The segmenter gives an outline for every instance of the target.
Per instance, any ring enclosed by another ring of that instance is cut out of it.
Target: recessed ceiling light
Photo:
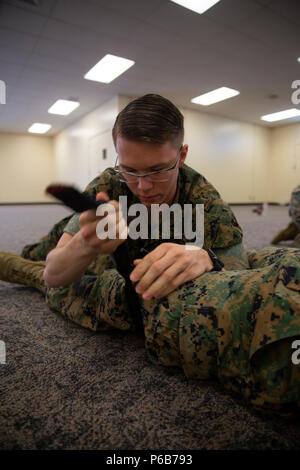
[[[220,1],[221,0],[171,0],[171,1],[191,10],[196,12],[197,13],[202,14],[214,5]]]
[[[109,54],[107,54],[94,66],[84,75],[85,80],[86,79],[103,83],[109,83],[127,70],[136,63],[131,60]]]
[[[297,61],[300,62],[300,57],[299,58],[298,56]]]
[[[52,126],[48,124],[40,123],[34,123],[28,130],[28,132],[33,133],[37,133],[42,134],[47,132]]]
[[[48,109],[48,113],[62,115],[68,115],[78,107],[79,107],[80,103],[75,101],[60,99],[59,99]]]
[[[228,99],[232,97],[240,94],[240,92],[236,90],[230,88],[224,87],[222,87],[217,89],[199,96],[192,99],[191,102],[198,104],[204,105],[205,106],[209,105]]]
[[[298,110],[294,108],[290,109],[273,113],[267,115],[261,116],[261,120],[266,120],[264,121],[272,122],[286,119],[298,116],[300,116],[300,110]]]

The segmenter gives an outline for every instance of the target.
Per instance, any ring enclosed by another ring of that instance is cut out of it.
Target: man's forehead
[[[176,151],[177,146],[175,142],[171,141],[167,141],[160,144],[152,142],[144,141],[138,141],[130,140],[120,136],[117,136],[115,143],[116,149],[120,154],[120,150],[136,151],[140,152],[141,151],[155,153],[164,153],[170,151]]]
[[[120,139],[120,141],[117,140],[116,144],[116,148],[120,165],[130,168],[137,168],[149,169],[162,166],[173,161],[176,151],[174,147],[168,143],[161,145],[156,145],[140,142],[131,142]]]
[[[173,161],[172,158],[162,158],[158,156],[153,156],[151,159],[142,155],[139,157],[126,157],[118,156],[119,163],[123,168],[130,169],[136,169],[151,170],[165,167],[167,163],[168,164]]]

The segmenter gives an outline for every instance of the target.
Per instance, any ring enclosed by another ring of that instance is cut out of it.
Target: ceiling
[[[260,120],[261,115],[296,107],[291,101],[292,90],[291,83],[300,78],[300,63],[296,61],[300,54],[300,0],[222,0],[201,16],[168,0],[39,0],[38,7],[23,0],[5,0],[0,3],[0,79],[6,82],[6,105],[0,105],[0,132],[26,133],[32,122],[50,123],[53,127],[46,135],[54,135],[117,94],[136,96],[148,93],[158,93],[172,100],[179,106],[239,120],[269,126],[281,125],[290,122],[300,122],[299,118],[268,124]],[[135,65],[108,85],[83,79],[84,74],[107,53],[135,60]],[[206,107],[190,103],[191,98],[222,86],[227,86],[240,91],[240,96]],[[70,116],[56,116],[48,114],[47,110],[58,98],[79,100],[81,104]]]

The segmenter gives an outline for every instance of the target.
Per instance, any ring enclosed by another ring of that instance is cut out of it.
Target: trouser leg
[[[260,251],[252,261],[253,265],[260,266],[250,270],[207,273],[197,279],[188,282],[164,298],[141,302],[145,328],[146,346],[152,359],[166,366],[182,366],[187,377],[203,379],[217,378],[226,389],[239,393],[257,407],[274,409],[287,407],[300,401],[300,367],[291,362],[293,340],[300,337],[300,251],[289,249],[266,249]],[[95,331],[113,328],[127,330],[133,328],[133,320],[127,308],[124,290],[124,280],[114,269],[110,269],[97,276],[86,276],[70,286],[47,289],[47,301],[50,307],[80,325]]]
[[[72,216],[71,215],[64,218],[54,225],[48,234],[40,239],[37,243],[29,244],[24,247],[21,254],[22,258],[33,261],[44,261],[51,250],[55,248],[59,240],[64,233],[64,229]],[[113,263],[111,259],[108,255],[99,255],[93,260],[87,269],[86,273],[92,274],[96,274],[100,271],[110,268],[114,267]]]
[[[79,325],[94,331],[113,329],[127,330],[134,329],[134,324],[133,319],[127,307],[124,289],[125,281],[115,269],[109,269],[97,275],[85,275],[79,280],[67,286],[55,288],[46,288],[46,301],[51,309],[58,312],[66,318]]]
[[[300,366],[293,366],[291,359],[292,352],[291,344],[295,337],[300,338],[300,250],[272,248],[261,250],[252,259],[253,269],[241,271],[232,271],[207,273],[194,280],[187,282],[163,299],[143,302],[147,346],[153,358],[163,365],[182,366],[186,377],[204,379],[217,378],[226,389],[239,393],[255,406],[274,409],[297,405],[300,400],[300,391],[299,382]]]
[[[187,377],[202,379],[216,377],[227,388],[243,395],[255,406],[275,408],[297,403],[300,399],[299,365],[293,365],[291,359],[291,340],[300,335],[300,249],[265,249],[253,254],[251,270],[207,273],[192,281],[186,283],[163,299],[141,302],[145,328],[146,346],[152,356],[163,365],[182,366]],[[115,328],[125,330],[134,328],[133,320],[127,308],[123,279],[115,269],[108,269],[96,275],[85,275],[78,281],[68,286],[46,289],[46,300],[51,309],[58,311],[66,318],[93,331]]]
[[[277,409],[283,412],[289,413],[294,411],[294,404],[300,411],[300,364],[294,361],[293,354],[298,352],[294,349],[300,342],[300,335],[283,339],[270,344],[256,352],[251,360],[252,367],[253,379],[259,386],[260,389],[256,399],[252,399],[252,404],[256,407],[263,407],[266,409]],[[292,346],[296,340],[296,345]]]
[[[280,243],[282,241],[293,240],[300,230],[295,224],[292,220],[286,228],[282,230],[272,239],[271,243],[275,245],[276,244]]]
[[[43,277],[43,272],[45,268],[45,261],[35,261],[27,260],[14,253],[0,252],[0,280],[7,282],[25,285],[32,287],[45,294],[46,287]]]
[[[45,260],[48,253],[54,248],[55,248],[60,238],[64,232],[64,228],[65,228],[72,215],[64,218],[54,225],[48,234],[40,239],[37,243],[25,245],[22,251],[21,257],[34,261],[38,261]]]
[[[290,400],[295,404],[300,398],[300,367],[292,364],[291,357],[293,351],[291,345],[295,337],[300,337],[300,250],[286,249],[263,249],[254,256],[251,270],[219,273],[208,273],[198,278],[190,285],[184,300],[179,332],[181,358],[186,375],[190,377],[207,378],[215,374],[226,388],[240,393],[254,405],[265,407],[275,407],[289,406]]]
[[[296,257],[298,259],[300,253],[300,249],[292,249],[284,247],[280,248],[271,247],[267,247],[260,250],[255,251],[251,252],[248,258],[251,269],[255,269],[272,265],[273,264],[279,263],[283,261],[285,264],[288,263]]]

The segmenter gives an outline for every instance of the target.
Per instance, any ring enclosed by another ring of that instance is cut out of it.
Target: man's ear
[[[188,151],[188,145],[186,144],[184,145],[183,145],[180,155],[179,164],[179,168],[180,168],[184,165],[185,161]]]

